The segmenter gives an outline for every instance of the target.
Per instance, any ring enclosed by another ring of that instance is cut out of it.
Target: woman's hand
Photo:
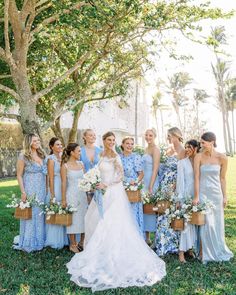
[[[64,199],[61,203],[62,208],[66,208],[67,206],[67,204],[65,200]]]
[[[224,209],[227,205],[227,201],[228,201],[226,196],[224,197],[223,198],[223,203]]]
[[[104,190],[108,187],[104,184],[102,183],[100,183],[96,185],[96,189],[103,190]]]
[[[135,183],[134,179],[133,181],[132,179],[130,182],[131,185],[134,185]]]
[[[27,198],[27,196],[25,192],[24,191],[21,195],[21,200],[24,202],[26,202]]]
[[[196,206],[199,202],[199,198],[197,198],[195,197],[192,202],[192,204]]]
[[[149,194],[152,194],[153,192],[153,188],[151,187],[150,186],[148,190]]]

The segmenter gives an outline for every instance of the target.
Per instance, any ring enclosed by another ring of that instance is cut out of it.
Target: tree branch
[[[18,101],[20,100],[20,96],[12,89],[4,85],[0,84],[0,90],[1,90],[9,94],[15,98],[17,102]]]
[[[12,114],[0,113],[0,118],[3,118],[14,119],[18,121],[20,120],[21,116],[16,114]]]
[[[9,21],[8,17],[9,9],[9,0],[5,0],[4,13],[4,31],[5,47],[5,51],[7,58],[10,58],[11,54],[10,48],[9,35]]]
[[[81,2],[74,5],[69,9],[66,9],[62,10],[60,14],[59,13],[51,16],[51,17],[44,19],[35,29],[31,31],[31,36],[32,38],[34,34],[40,32],[43,28],[44,27],[58,20],[61,14],[62,15],[69,14],[74,11],[74,10],[79,9],[84,6],[89,6],[91,5],[85,2]]]
[[[84,57],[80,60],[71,68],[62,75],[52,82],[49,86],[37,93],[33,96],[33,100],[38,101],[38,99],[47,94],[52,90],[60,83],[64,80],[71,74],[79,68],[84,61],[85,60],[87,59],[90,53],[88,53],[90,52],[86,53]]]
[[[6,75],[0,75],[0,79],[10,78],[13,77],[9,74],[4,74]]]

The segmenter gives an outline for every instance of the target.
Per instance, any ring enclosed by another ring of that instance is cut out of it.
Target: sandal
[[[77,248],[79,251],[83,251],[84,250],[82,245],[79,243],[77,244]]]
[[[78,248],[77,249],[77,245],[71,245],[69,248],[71,252],[75,253],[79,253],[80,252]]]

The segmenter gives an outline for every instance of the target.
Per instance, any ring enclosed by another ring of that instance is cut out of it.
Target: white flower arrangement
[[[42,202],[38,203],[38,205],[41,209],[43,211],[39,214],[45,214],[47,215],[47,219],[49,219],[51,215],[60,214],[58,215],[65,214],[71,214],[76,211],[77,211],[77,208],[76,208],[71,205],[67,205],[67,207],[65,208],[63,208],[60,202],[56,202],[56,200],[57,199],[53,198],[52,203],[48,204]]]
[[[137,180],[132,184],[128,183],[130,182],[126,182],[124,181],[123,183],[125,190],[130,191],[137,191],[142,189],[143,188],[143,184],[142,182],[138,182],[138,180]]]
[[[24,202],[18,197],[14,194],[13,193],[11,197],[12,199],[11,203],[6,205],[7,208],[17,208],[19,207],[21,209],[31,208],[35,203],[36,205],[36,200],[35,195],[31,196],[27,196],[27,198],[26,202]]]
[[[98,167],[99,166],[95,166],[95,167],[91,169],[86,173],[84,174],[83,179],[79,180],[79,184],[78,185],[80,190],[87,192],[95,190],[98,183],[99,184],[101,181],[101,176],[100,171]]]
[[[196,204],[198,205],[193,205],[193,203],[190,207],[189,213],[191,214],[192,213],[201,212],[202,214],[206,214],[212,209],[215,207],[212,202],[205,199],[203,202]]]
[[[159,188],[155,194],[156,198],[157,201],[161,201],[165,200],[168,201],[172,201],[176,199],[176,195],[171,185],[167,185],[165,186],[160,189]]]
[[[147,192],[145,193],[146,192],[142,192],[142,200],[143,204],[156,204],[156,196],[155,194],[151,194]]]
[[[173,204],[169,207],[171,208],[166,209],[165,213],[168,217],[169,221],[170,221],[174,219],[180,219],[184,218],[187,222],[190,221],[190,210],[189,212],[191,205],[189,203],[185,203],[180,206],[177,209],[176,207],[176,203]]]

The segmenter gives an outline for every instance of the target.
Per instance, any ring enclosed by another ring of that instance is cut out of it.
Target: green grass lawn
[[[78,288],[74,283],[70,282],[65,265],[73,255],[66,248],[62,250],[58,251],[47,248],[40,252],[29,254],[19,251],[12,250],[12,245],[13,237],[18,234],[19,222],[12,215],[14,210],[5,208],[12,193],[19,193],[16,180],[0,181],[0,293],[9,295],[14,294],[25,295],[29,294],[36,295],[52,294],[57,295],[70,295],[74,294],[84,295],[91,294],[90,289]],[[161,282],[152,287],[119,289],[111,290],[97,293],[100,294],[131,294],[135,295],[142,294],[178,295],[187,294],[198,294],[215,295],[224,294],[231,295],[236,294],[236,260],[226,263],[210,263],[205,266],[196,260],[190,259],[186,265],[180,265],[176,255],[172,255],[164,257],[167,267],[167,276]],[[236,256],[236,162],[236,158],[230,159],[228,175],[228,188],[229,204],[225,211],[226,233],[227,244]]]

